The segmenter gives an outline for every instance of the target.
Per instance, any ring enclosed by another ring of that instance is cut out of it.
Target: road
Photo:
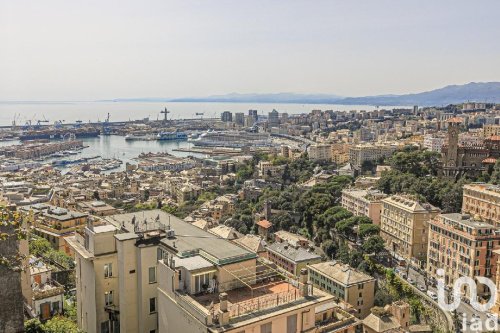
[[[472,319],[474,315],[481,319],[482,324],[486,321],[487,317],[485,313],[478,311],[473,308],[468,304],[462,301],[459,306],[457,310],[458,314],[464,314],[465,314],[469,323]],[[425,277],[419,272],[413,268],[409,268],[408,273],[408,277],[415,281],[416,281],[416,286],[426,286]],[[437,295],[437,289],[429,285],[428,290],[434,291]],[[478,332],[478,331],[467,329],[461,331],[465,333],[474,332]],[[462,315],[460,317],[462,321]],[[485,332],[488,330],[484,330]]]

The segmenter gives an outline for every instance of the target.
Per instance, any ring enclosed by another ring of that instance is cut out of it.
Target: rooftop
[[[309,268],[317,271],[325,275],[342,284],[347,286],[362,283],[373,281],[375,280],[373,277],[366,274],[347,265],[334,261],[327,262],[322,262],[317,264],[309,265]]]
[[[309,251],[305,249],[300,247],[296,248],[292,246],[285,242],[281,243],[279,242],[275,242],[267,247],[267,249],[275,253],[277,253],[290,260],[294,262],[299,262],[318,259],[322,257],[313,252],[309,252]]]
[[[184,258],[199,255],[206,259],[214,264],[225,264],[242,261],[249,259],[256,258],[256,254],[251,252],[213,234],[207,232],[191,224],[161,210],[151,210],[142,212],[122,214],[107,216],[106,220],[123,230],[132,232],[139,227],[143,229],[152,230],[155,228],[164,228],[174,230],[175,236],[167,237],[163,238],[160,243],[174,253],[180,258]]]

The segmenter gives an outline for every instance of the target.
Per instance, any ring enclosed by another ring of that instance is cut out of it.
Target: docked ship
[[[178,140],[178,141],[182,140],[186,140],[188,139],[188,135],[184,132],[179,131],[176,131],[172,132],[160,132],[157,136],[157,140]]]
[[[99,129],[92,127],[87,127],[83,128],[76,128],[66,129],[62,128],[56,129],[52,129],[32,130],[23,132],[18,138],[23,141],[30,140],[48,139],[49,140],[59,140],[74,136],[74,138],[87,138],[98,137],[100,133]]]
[[[141,134],[136,134],[132,133],[126,135],[125,138],[126,141],[150,141],[157,140],[157,137],[153,135]]]
[[[191,140],[194,146],[211,147],[241,148],[245,146],[253,146],[262,147],[271,146],[272,144],[269,133],[253,133],[241,131],[226,131],[224,132],[207,132],[202,134],[196,139]]]

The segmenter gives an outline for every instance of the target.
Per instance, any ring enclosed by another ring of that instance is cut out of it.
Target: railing
[[[204,308],[200,305],[188,295],[183,295],[178,292],[175,292],[176,301],[181,307],[185,309],[198,320],[208,326],[212,324],[212,318],[210,312]]]
[[[299,291],[296,289],[293,290],[275,294],[266,295],[237,303],[235,303],[229,306],[230,318],[233,318],[241,316],[251,312],[255,312],[275,307],[295,301],[301,298]]]

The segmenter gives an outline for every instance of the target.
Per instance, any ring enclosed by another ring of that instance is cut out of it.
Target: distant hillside
[[[336,95],[320,94],[306,94],[284,93],[262,94],[248,94],[230,93],[232,94],[219,95],[197,98],[180,98],[170,100],[173,102],[221,102],[244,103],[290,103],[313,104],[333,103],[342,98]]]
[[[426,106],[437,106],[462,103],[468,101],[494,103],[500,103],[500,82],[492,82],[476,83],[472,82],[464,85],[451,85],[438,89],[419,93],[399,95],[383,95],[360,97],[341,97],[337,95],[329,94],[307,94],[285,93],[259,94],[244,94],[234,93],[223,95],[215,95],[206,97],[168,98],[135,98],[115,99],[111,101],[119,102],[212,102],[251,103],[284,103],[307,104],[329,104],[352,105],[368,105],[409,106],[413,105]]]
[[[464,85],[452,85],[442,88],[430,91],[420,93],[400,95],[371,96],[365,97],[350,97],[339,100],[335,104],[362,105],[412,105],[435,106],[451,104],[456,104],[468,101],[495,103],[500,103],[500,82],[496,82],[476,83],[472,82]]]

